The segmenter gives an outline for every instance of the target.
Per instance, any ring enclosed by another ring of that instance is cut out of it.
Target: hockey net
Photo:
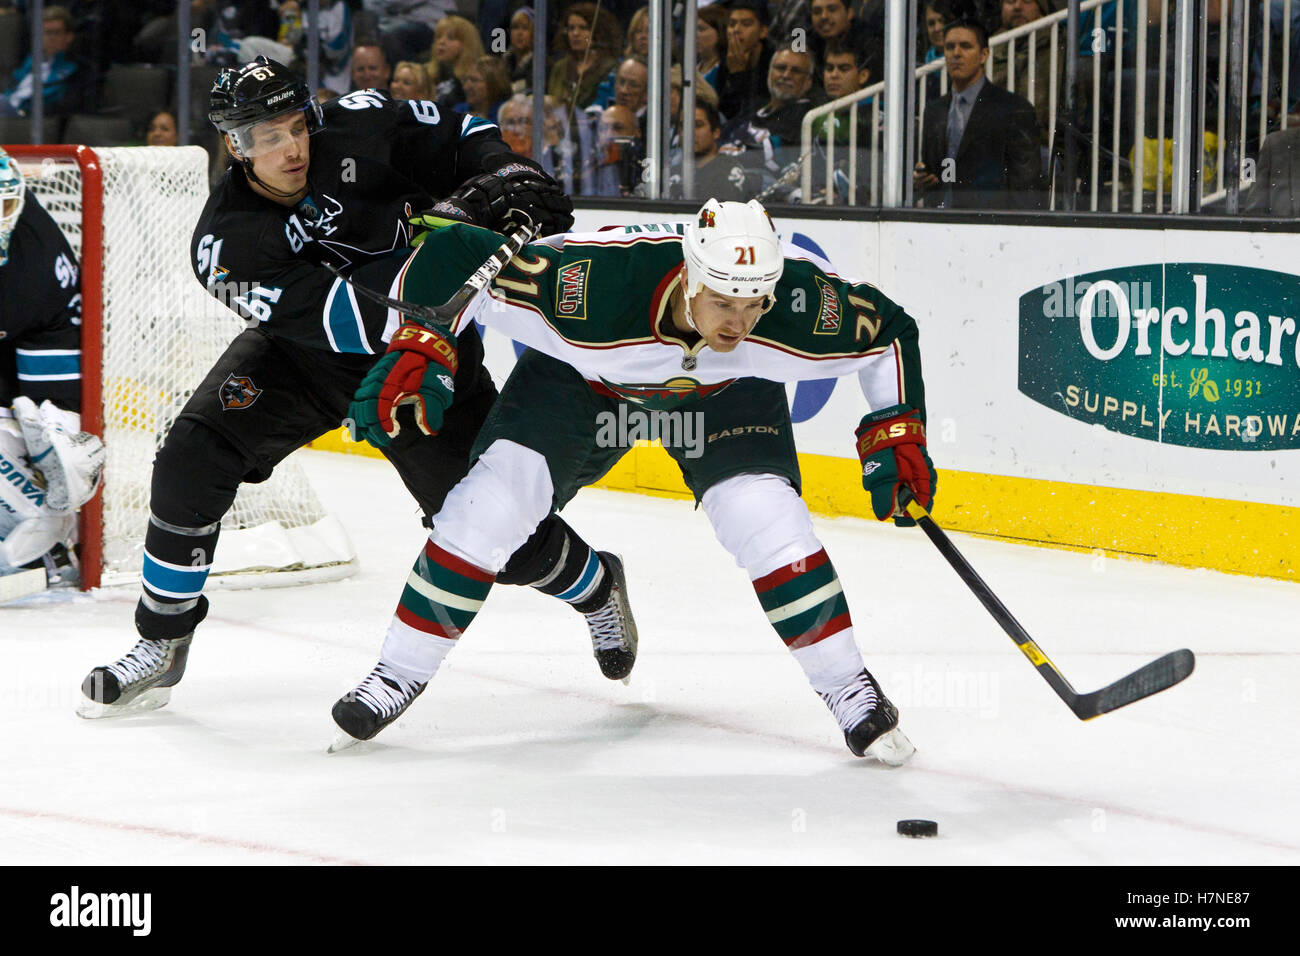
[[[89,148],[82,146],[9,146],[23,171],[29,190],[59,224],[81,262],[83,307],[83,428],[103,435],[108,455],[102,494],[81,510],[82,587],[123,583],[140,577],[154,455],[193,390],[243,326],[243,320],[198,285],[188,260],[192,232],[208,196],[208,156],[198,147]],[[358,568],[354,550],[342,525],[324,511],[302,468],[291,455],[265,483],[242,484],[232,509],[226,513],[209,583],[231,587],[277,586],[346,577]]]

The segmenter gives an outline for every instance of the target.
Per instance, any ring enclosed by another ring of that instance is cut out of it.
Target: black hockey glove
[[[479,223],[502,233],[521,225],[536,224],[540,235],[549,235],[568,231],[573,225],[573,203],[556,181],[539,168],[515,157],[510,157],[510,161],[493,171],[468,179],[449,199],[472,215]]]

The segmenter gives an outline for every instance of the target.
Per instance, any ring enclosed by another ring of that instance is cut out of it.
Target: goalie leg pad
[[[71,514],[48,514],[23,520],[6,533],[0,543],[0,574],[11,573],[46,554],[56,545],[71,540],[76,530],[76,517]]]

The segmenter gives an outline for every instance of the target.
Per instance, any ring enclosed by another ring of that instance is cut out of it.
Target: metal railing
[[[1074,131],[1087,152],[1081,164],[1088,194],[1080,198],[1083,209],[1120,211],[1124,198],[1132,212],[1179,210],[1166,167],[1166,149],[1181,147],[1166,131],[1172,117],[1177,131],[1184,112],[1205,117],[1190,138],[1191,163],[1201,164],[1199,196],[1203,204],[1221,199],[1228,193],[1226,156],[1229,91],[1229,25],[1226,1],[1217,43],[1217,69],[1205,75],[1207,19],[1196,17],[1201,55],[1187,67],[1202,79],[1194,87],[1199,102],[1170,103],[1171,93],[1188,91],[1190,77],[1180,79],[1181,49],[1172,51],[1170,0],[1115,0],[1111,31],[1103,21],[1104,0],[1084,0],[1080,5],[1080,36],[1090,36],[1091,56],[1082,58],[1075,89],[1088,91],[1086,129]],[[801,133],[801,198],[805,203],[857,205],[865,178],[869,205],[879,205],[881,158],[880,102],[887,84],[880,82],[815,108],[803,117]],[[1062,120],[1067,9],[990,37],[986,74],[991,80],[997,66],[1006,68],[1001,85],[1033,102],[1047,95],[1045,138],[1049,157],[1059,156],[1061,131],[1070,132]],[[1286,129],[1291,67],[1291,15],[1293,0],[1245,0],[1240,89],[1259,83],[1258,144],[1269,130],[1270,55],[1277,33],[1266,14],[1254,52],[1250,48],[1250,6],[1258,15],[1276,1],[1281,17],[1281,128]],[[917,148],[920,156],[924,109],[936,74],[940,96],[947,92],[947,74],[943,59],[915,68]],[[1060,209],[1065,188],[1058,170],[1050,162],[1046,171],[1052,184],[1047,207]],[[1130,62],[1125,64],[1125,5],[1134,11]],[[1155,118],[1151,141],[1155,148],[1153,182],[1148,182],[1147,122]],[[840,116],[847,112],[847,163],[837,169],[836,152],[843,147]],[[859,104],[870,98],[871,127],[863,135]],[[1132,121],[1128,156],[1123,155],[1122,129],[1126,118]],[[1240,143],[1247,143],[1248,110],[1240,110]],[[1206,103],[1206,80],[1213,81],[1214,101]],[[1148,49],[1148,19],[1156,50]],[[824,190],[813,183],[819,173],[824,177]],[[1103,118],[1103,103],[1109,100],[1109,118]],[[1044,91],[1039,73],[1049,72]],[[1159,18],[1148,17],[1158,3]],[[1148,72],[1154,73],[1154,89],[1150,88]]]

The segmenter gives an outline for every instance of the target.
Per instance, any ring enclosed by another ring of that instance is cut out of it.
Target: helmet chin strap
[[[249,159],[238,159],[244,171],[247,178],[269,192],[277,196],[285,198],[292,198],[297,192],[292,192],[282,191],[261,180],[256,174],[254,170],[252,161]]]
[[[682,283],[684,314],[684,320],[690,329],[698,333],[698,329],[694,322],[691,310],[691,302],[696,290],[690,289],[689,276],[689,269],[683,264],[681,275]]]

